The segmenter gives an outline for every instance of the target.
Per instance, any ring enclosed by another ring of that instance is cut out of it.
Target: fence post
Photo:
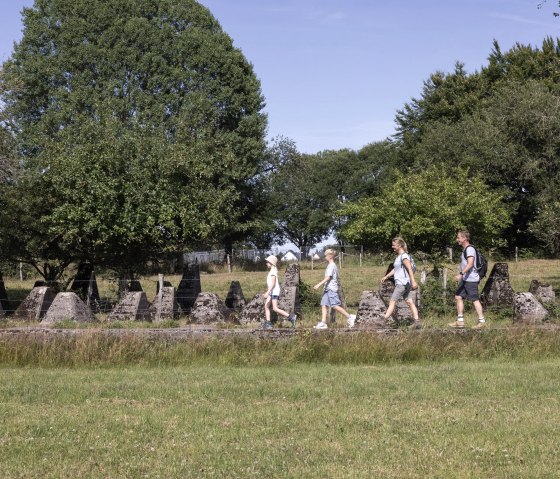
[[[448,249],[448,253],[450,261],[452,262],[453,260],[453,250],[450,246]]]
[[[164,275],[162,274],[158,274],[158,282],[159,286],[158,297],[158,303],[156,313],[156,321],[160,322],[161,318],[162,301],[163,295]]]
[[[231,273],[232,272],[231,268],[230,255],[228,254],[227,253],[226,258],[228,269],[228,273]]]
[[[94,275],[94,271],[92,270],[89,281],[88,286],[86,302],[86,304],[88,307],[89,309],[91,301],[91,297],[93,294],[93,287]]]
[[[20,262],[19,265],[19,275],[20,283],[24,282],[23,281],[22,263],[23,262]]]
[[[515,262],[518,262],[518,248],[516,245],[515,250]]]
[[[362,244],[360,252],[359,259],[360,269],[362,266],[362,262],[363,250],[363,246]]]

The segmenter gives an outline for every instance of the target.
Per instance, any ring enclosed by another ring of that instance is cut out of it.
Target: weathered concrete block
[[[77,294],[84,302],[88,296],[88,292],[91,292],[90,297],[90,302],[99,302],[100,298],[96,279],[93,267],[90,263],[81,263],[78,268],[78,270],[70,289]]]
[[[299,287],[300,283],[300,265],[296,263],[288,265],[284,273],[284,276],[281,284],[281,288],[286,287]]]
[[[300,286],[301,279],[300,272],[300,264],[294,263],[287,266],[281,285],[281,292],[279,300],[279,307],[291,313],[294,312],[301,313]],[[296,287],[295,294],[290,289],[288,293],[287,288],[291,288]],[[291,309],[285,309],[289,307]]]
[[[262,293],[257,293],[253,298],[243,309],[240,316],[240,323],[243,324],[260,323],[265,321],[264,299]]]
[[[212,324],[228,322],[233,320],[232,313],[233,313],[215,293],[204,292],[199,294],[189,314],[189,323],[202,324]]]
[[[196,264],[188,265],[184,270],[182,278],[177,290],[177,300],[183,312],[189,313],[201,291],[200,272],[199,266]]]
[[[79,322],[90,322],[94,320],[94,318],[90,310],[84,302],[80,299],[76,293],[72,292],[62,292],[57,294],[41,323],[46,325],[49,324],[64,320],[71,320]]]
[[[49,287],[43,286],[33,288],[26,298],[23,300],[14,313],[13,318],[17,320],[30,321],[40,321],[46,313],[54,299],[56,295],[55,291]]]
[[[356,320],[355,327],[366,328],[379,328],[384,329],[389,327],[387,320],[385,320],[384,316],[387,310],[386,306],[378,291],[363,291],[360,300],[356,316]]]
[[[279,308],[291,314],[296,311],[296,303],[299,296],[298,287],[294,286],[286,286],[281,289],[281,292],[279,297],[278,304]]]
[[[152,321],[159,322],[169,319],[178,319],[180,312],[180,307],[177,301],[175,288],[171,286],[164,286],[161,291],[161,295],[158,293],[155,298],[149,309],[149,316]],[[159,318],[158,315],[158,308],[159,310]]]
[[[511,307],[513,304],[513,300],[515,293],[510,284],[508,263],[496,263],[493,268],[486,282],[481,294],[481,302],[484,307],[500,306]]]
[[[225,302],[225,305],[229,308],[235,310],[241,310],[246,305],[246,301],[239,281],[232,281],[229,288]]]
[[[398,326],[411,323],[413,319],[411,311],[407,304],[403,299],[399,299],[396,303],[396,305],[392,315],[393,321],[392,326]],[[380,285],[379,294],[383,301],[388,305],[396,285],[390,281],[386,281]],[[410,291],[410,297],[419,311],[421,308],[421,297],[420,288]]]
[[[513,319],[514,323],[539,324],[548,317],[548,312],[531,292],[523,292],[514,294],[513,307]]]
[[[3,277],[1,271],[0,274],[0,306],[4,312],[5,314],[10,308],[7,293],[4,282]]]
[[[551,285],[547,284],[541,283],[536,279],[533,279],[530,284],[529,291],[531,293],[543,304],[550,303],[555,301],[555,293]]]
[[[149,304],[145,292],[127,292],[116,306],[112,310],[108,318],[109,321],[126,320],[149,320]]]

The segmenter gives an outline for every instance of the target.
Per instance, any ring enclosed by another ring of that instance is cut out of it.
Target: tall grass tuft
[[[173,366],[195,364],[233,366],[267,366],[312,363],[364,365],[370,364],[439,361],[451,359],[539,359],[560,357],[560,332],[553,330],[511,329],[478,332],[423,331],[416,333],[399,333],[388,335],[364,331],[357,334],[338,334],[330,331],[321,333],[302,331],[292,338],[278,339],[264,339],[251,336],[219,337],[194,337],[180,340],[161,337],[149,337],[131,332],[113,335],[87,329],[76,335],[6,335],[0,338],[0,364],[12,366],[70,367],[87,365],[104,366],[139,364],[149,366]]]

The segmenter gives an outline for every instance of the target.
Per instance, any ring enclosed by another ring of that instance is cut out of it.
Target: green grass
[[[186,367],[36,368],[0,368],[0,477],[5,478],[251,478],[508,478],[558,478],[560,467],[560,450],[556,441],[560,419],[560,358],[546,360],[510,362],[501,360],[361,366],[314,364],[292,366],[226,367],[202,365]]]

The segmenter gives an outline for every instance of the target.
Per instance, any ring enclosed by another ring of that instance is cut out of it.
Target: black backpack
[[[473,245],[469,244],[475,251],[474,267],[479,275],[480,279],[482,279],[486,276],[488,268],[488,264],[487,260],[483,254]],[[463,253],[463,255],[466,261],[468,260],[466,254],[466,247]]]

